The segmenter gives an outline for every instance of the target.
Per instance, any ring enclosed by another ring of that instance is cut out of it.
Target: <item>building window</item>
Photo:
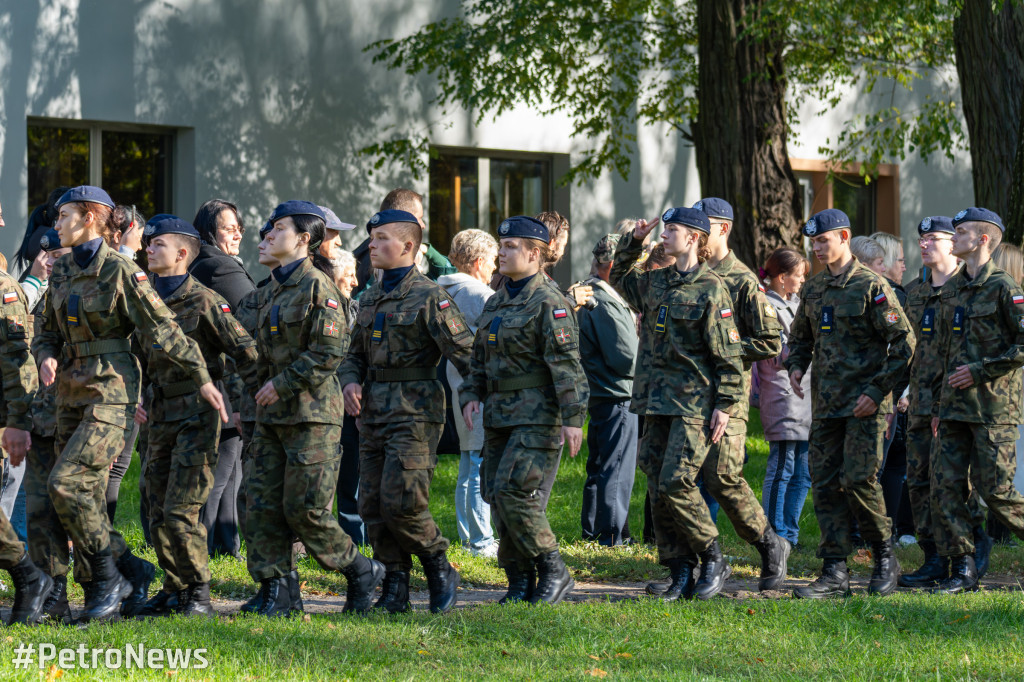
[[[807,217],[827,208],[839,208],[851,218],[853,236],[868,235],[880,231],[900,236],[899,211],[899,170],[896,164],[880,164],[872,181],[866,184],[860,174],[858,163],[844,168],[830,179],[830,166],[823,160],[789,159],[804,192],[804,209]]]
[[[504,219],[513,215],[533,215],[553,209],[552,155],[533,155],[494,151],[435,148],[431,156],[429,172],[429,227],[431,244],[446,253],[453,237],[460,230],[472,228],[482,229],[497,236],[497,228]]]
[[[30,119],[28,126],[28,191],[30,208],[45,203],[50,192],[56,187],[89,184],[103,187],[117,203],[136,206],[145,216],[172,212],[172,170],[175,130],[145,126],[126,126],[114,124],[93,124],[79,121]]]
[[[832,181],[833,203],[832,207],[841,210],[849,216],[854,236],[862,235],[867,237],[877,231],[877,206],[876,182],[865,185],[863,179],[858,176],[850,178],[840,175]]]

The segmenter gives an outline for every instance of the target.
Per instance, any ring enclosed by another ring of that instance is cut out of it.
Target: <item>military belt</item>
[[[83,342],[76,343],[65,346],[66,351],[71,358],[77,358],[114,353],[127,352],[131,352],[131,345],[129,340],[125,339],[108,339],[106,340]]]
[[[488,380],[486,384],[488,393],[513,391],[550,386],[553,382],[549,371],[541,370],[513,378],[507,379]]]
[[[378,382],[395,382],[435,380],[437,377],[437,371],[436,367],[412,367],[408,368],[369,368],[367,377],[369,381]]]

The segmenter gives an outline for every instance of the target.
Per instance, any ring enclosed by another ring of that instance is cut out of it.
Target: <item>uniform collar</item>
[[[302,279],[305,275],[312,267],[309,256],[285,266],[277,268],[272,272],[275,281],[281,286],[294,286],[298,281]]]
[[[826,284],[844,288],[853,275],[860,270],[867,270],[854,255],[851,262],[844,271],[837,275],[832,275],[827,266],[822,270]]]
[[[75,262],[81,269],[85,270],[95,261],[96,257],[104,243],[103,237],[98,237],[72,247],[72,256]]]
[[[540,286],[549,286],[543,272],[540,272],[529,279],[514,298],[505,285],[501,286],[495,296],[501,296],[500,305],[511,306],[520,306],[525,304],[531,298],[533,293]]]
[[[155,276],[152,284],[165,303],[169,304],[186,296],[192,287],[193,278],[189,275],[185,274],[186,275],[165,277]]]
[[[404,297],[415,282],[426,277],[416,267],[412,267],[409,271],[393,289],[389,292],[385,292],[379,281],[373,284],[372,289],[380,293],[375,300],[378,302],[386,299],[393,298],[398,299]],[[367,304],[374,302],[372,298]]]
[[[668,281],[668,285],[687,284],[693,281],[699,277],[707,273],[710,269],[706,261],[699,263],[696,269],[686,273],[682,273],[673,266],[669,268]]]
[[[969,279],[967,275],[966,267],[962,265],[955,276],[961,279],[961,287],[979,287],[984,284],[996,268],[993,260],[989,259],[979,270],[977,274],[973,279]]]
[[[739,261],[732,250],[730,249],[724,258],[713,268],[711,270],[718,273],[727,273],[735,269]]]

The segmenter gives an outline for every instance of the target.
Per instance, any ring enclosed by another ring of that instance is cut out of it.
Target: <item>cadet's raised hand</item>
[[[866,395],[862,394],[858,399],[854,407],[853,416],[857,418],[862,418],[870,416],[877,412],[878,406],[876,402]]]
[[[952,387],[958,389],[964,389],[969,388],[974,385],[974,378],[968,366],[966,365],[961,365],[948,377],[948,384]]]
[[[361,411],[362,388],[360,384],[353,382],[343,387],[344,406],[347,414],[354,417],[359,416]]]
[[[710,435],[712,443],[718,443],[724,434],[730,418],[729,414],[720,410],[714,410],[710,424]]]
[[[803,399],[804,397],[804,393],[801,387],[801,382],[804,375],[804,372],[800,370],[795,370],[790,372],[789,377],[790,385],[793,391],[798,398]]]
[[[582,441],[582,427],[561,426],[561,445],[568,443],[570,457],[574,458],[578,453],[581,447]]]
[[[19,466],[24,460],[26,454],[31,445],[31,437],[29,432],[24,430],[9,427],[4,430],[0,444],[10,457],[10,462],[11,466]]]
[[[462,413],[468,430],[473,431],[473,415],[480,412],[481,406],[480,401],[469,401],[463,409]]]
[[[39,378],[45,387],[52,385],[56,377],[57,361],[54,357],[48,357],[39,365]]]
[[[204,399],[219,412],[222,423],[229,423],[229,417],[221,394],[212,382],[207,382],[199,388],[199,392],[203,399]]]
[[[639,219],[633,231],[633,238],[642,240],[646,240],[654,228],[660,221],[660,217],[658,217],[649,222],[643,219]]]

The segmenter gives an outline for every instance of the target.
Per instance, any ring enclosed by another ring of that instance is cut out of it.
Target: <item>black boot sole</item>
[[[664,583],[650,582],[645,588],[646,593],[653,596],[659,596],[667,592],[671,584],[672,583]]]
[[[531,599],[530,604],[548,604],[552,606],[556,605],[562,601],[575,587],[575,581],[569,574],[567,581],[563,583],[553,597],[549,600],[536,599],[536,600]]]
[[[842,598],[847,598],[852,596],[852,591],[848,586],[844,589],[833,590],[829,592],[811,593],[802,594],[798,591],[802,588],[794,588],[793,593],[793,597],[797,599],[811,599],[818,600]]]

